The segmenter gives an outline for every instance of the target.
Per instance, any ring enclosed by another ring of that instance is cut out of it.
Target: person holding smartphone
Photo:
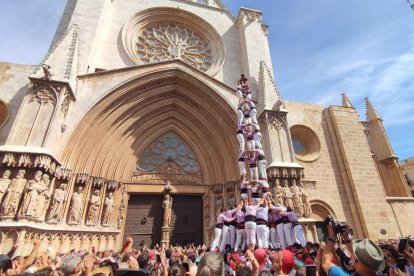
[[[347,228],[341,235],[343,242],[352,256],[352,261],[354,268],[356,274],[367,276],[374,276],[384,270],[385,266],[384,256],[382,250],[375,243],[368,239],[356,240],[351,240],[349,235],[348,226]],[[332,264],[332,259],[334,252],[334,245],[336,241],[337,235],[336,235],[331,222],[329,222],[327,226],[328,232],[328,237],[326,240],[326,244],[322,256],[322,265],[326,273],[331,276],[335,276],[352,275],[333,263]]]

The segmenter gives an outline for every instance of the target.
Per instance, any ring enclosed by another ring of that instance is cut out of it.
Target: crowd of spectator
[[[194,245],[170,247],[165,249],[158,246],[150,249],[144,245],[135,247],[132,239],[128,238],[121,250],[107,250],[100,252],[96,252],[93,246],[90,251],[83,250],[54,255],[53,250],[39,251],[41,241],[35,240],[32,252],[27,256],[13,256],[18,246],[14,246],[6,255],[0,255],[1,275],[93,275],[97,276],[108,275],[171,275],[175,276],[188,275],[206,276],[221,275],[234,275],[238,276],[257,275],[333,275],[414,275],[414,257],[413,240],[405,239],[405,247],[401,249],[401,240],[380,240],[375,243],[368,239],[356,240],[351,240],[347,231],[337,235],[330,224],[328,230],[328,239],[320,244],[308,242],[305,247],[297,243],[285,249],[278,249],[250,248],[244,251],[233,252],[228,245],[223,252],[210,252],[210,248],[203,245]]]

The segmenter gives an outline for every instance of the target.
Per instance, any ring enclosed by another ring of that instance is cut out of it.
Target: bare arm
[[[128,252],[130,252],[132,248],[133,240],[131,237],[128,237],[122,249],[121,250],[120,255],[121,253],[121,258]]]
[[[252,276],[258,276],[259,274],[259,265],[255,257],[254,256],[253,252],[249,249],[246,252],[246,256],[249,258],[252,265]]]
[[[15,243],[7,254],[8,257],[11,258],[12,258],[18,246],[17,246]]]
[[[30,254],[26,259],[24,262],[22,269],[23,270],[24,270],[30,266],[33,262],[37,256],[37,254],[41,244],[40,240],[35,240],[34,243],[34,248],[33,248],[31,253]]]
[[[326,273],[327,274],[329,274],[329,269],[336,264],[331,263],[332,257],[333,256],[332,252],[334,248],[335,236],[332,225],[330,222],[327,228],[328,228],[328,238],[327,238],[325,246],[323,250],[322,257],[322,266]]]

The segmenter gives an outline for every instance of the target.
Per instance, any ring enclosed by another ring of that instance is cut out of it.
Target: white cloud
[[[334,51],[320,52],[309,59],[314,60],[316,65],[323,64],[323,66],[314,66],[314,70],[302,80],[302,85],[310,85],[313,87],[319,87],[323,89],[310,95],[316,102],[323,105],[340,104],[340,93],[346,92],[355,106],[357,107],[361,115],[365,114],[363,99],[368,96],[387,126],[401,125],[414,122],[414,40],[412,39],[408,49],[399,54],[387,55],[370,57],[369,52],[356,55],[338,57],[333,55]],[[369,47],[365,47],[359,43],[359,47],[369,51]],[[366,41],[366,45],[373,45],[372,41]],[[346,48],[353,48],[352,44],[344,46]],[[322,55],[324,60],[319,59]],[[360,58],[361,54],[365,58]]]

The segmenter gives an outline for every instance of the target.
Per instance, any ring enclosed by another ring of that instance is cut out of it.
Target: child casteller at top
[[[251,92],[248,83],[248,81],[244,74],[241,74],[241,76],[239,80],[238,81],[237,96],[241,97],[242,96],[243,96],[248,100],[252,99],[251,98]]]

